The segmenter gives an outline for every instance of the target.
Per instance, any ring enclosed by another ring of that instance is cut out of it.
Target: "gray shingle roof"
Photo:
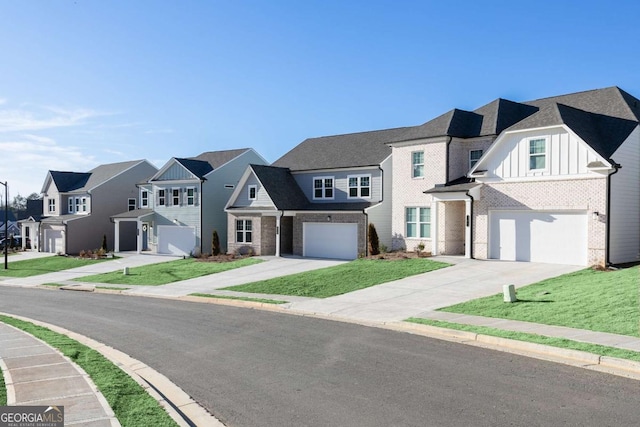
[[[151,209],[144,209],[140,208],[142,209],[136,209],[129,211],[124,212],[111,216],[111,218],[125,219],[128,218],[139,218],[153,214],[155,212]]]
[[[250,148],[241,148],[243,149],[223,150],[217,151],[205,152],[191,159],[195,160],[199,160],[204,161],[210,164],[213,169],[218,168],[242,154],[250,150]]]
[[[175,158],[175,160],[197,177],[201,179],[207,174],[213,170],[211,164],[206,161],[202,160],[189,159],[181,158]]]
[[[49,172],[54,183],[59,192],[68,192],[76,190],[83,188],[86,184],[91,174],[89,173],[68,172],[62,171],[49,171]]]
[[[278,210],[300,210],[305,208],[310,203],[287,168],[258,165],[250,165],[253,171],[264,187],[274,204]]]
[[[385,130],[373,131],[306,139],[275,162],[272,166],[288,168],[293,171],[297,171],[372,166],[377,166],[391,154],[391,149],[385,144],[403,134],[407,128],[396,128]]]

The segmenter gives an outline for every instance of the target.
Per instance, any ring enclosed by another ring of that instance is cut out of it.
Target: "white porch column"
[[[120,233],[120,223],[118,219],[117,219],[113,221],[115,225],[114,246],[114,253],[116,253],[120,251],[119,247]]]
[[[142,239],[143,235],[142,230],[142,222],[138,219],[136,222],[136,230],[137,234],[136,239],[136,243],[137,253],[140,254],[142,249]]]
[[[438,201],[432,198],[431,209],[431,229],[432,251],[432,256],[438,255]]]
[[[472,208],[472,200],[468,198],[465,202],[465,258],[471,258],[471,253],[472,237],[471,233],[472,227],[471,228],[472,214],[471,210]]]
[[[281,223],[281,216],[276,216],[276,234],[275,239],[276,237],[275,248],[275,256],[280,257],[280,240],[281,229],[280,231]]]

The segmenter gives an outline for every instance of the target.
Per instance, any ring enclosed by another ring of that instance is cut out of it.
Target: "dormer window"
[[[48,212],[50,213],[54,213],[56,209],[55,208],[55,199],[50,198],[52,199],[48,199]]]
[[[528,141],[529,145],[529,170],[533,171],[546,169],[547,165],[546,159],[547,149],[546,138],[537,138],[535,139],[531,139]]]
[[[482,156],[483,152],[483,150],[471,150],[469,153],[469,169],[473,168]]]
[[[248,188],[248,199],[251,200],[256,200],[257,194],[257,186],[255,185],[249,185]]]

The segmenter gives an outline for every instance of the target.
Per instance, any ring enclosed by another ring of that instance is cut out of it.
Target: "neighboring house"
[[[434,254],[464,255],[468,257],[585,265],[634,262],[640,260],[640,131],[640,101],[617,87],[612,87],[519,103],[499,99],[472,112],[455,110],[410,130],[391,145],[393,150],[394,190],[393,218],[394,248],[413,248],[422,240]]]
[[[27,250],[37,250],[39,245],[39,230],[40,222],[43,216],[43,199],[28,199],[26,209],[23,219],[19,221],[22,238],[22,249]]]
[[[267,164],[266,160],[251,148],[206,152],[192,158],[172,158],[156,173],[139,185],[138,197],[130,202],[129,210],[113,216],[116,236],[124,238],[123,231],[126,227],[132,227],[138,238],[133,248],[139,252],[144,251],[180,255],[186,255],[212,252],[212,242],[213,230],[217,231],[220,240],[221,248],[225,248],[227,241],[227,216],[223,209],[240,178],[249,164]],[[116,251],[122,249],[118,239],[115,246]]]
[[[10,210],[5,212],[4,210],[0,210],[0,239],[3,239],[7,236],[20,236],[20,227],[17,221],[14,213]],[[6,227],[6,235],[5,233],[5,214],[7,218]]]
[[[107,236],[107,245],[109,249],[113,248],[114,240],[113,226],[110,217],[125,208],[131,199],[136,199],[138,194],[137,183],[155,173],[157,169],[146,160],[138,160],[125,162],[101,165],[86,173],[72,172],[48,171],[42,190],[43,198],[43,217],[39,219],[33,217],[29,220],[22,222],[23,236],[28,233],[37,238],[36,243],[39,251],[57,253],[76,254],[84,250],[95,250],[102,246],[103,236]],[[130,236],[130,240],[135,241],[135,236]],[[27,226],[31,231],[26,231]]]
[[[388,247],[391,243],[391,150],[385,143],[402,133],[404,129],[385,130],[307,139],[279,159],[271,166],[251,165],[243,175],[227,206],[229,230],[228,252],[251,252],[261,255],[291,254],[308,257],[353,259],[367,252],[368,224],[374,224],[382,244]]]

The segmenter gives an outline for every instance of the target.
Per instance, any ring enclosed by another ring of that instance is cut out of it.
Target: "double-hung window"
[[[424,152],[422,151],[411,152],[412,160],[412,177],[417,178],[424,177]]]
[[[159,189],[158,192],[158,205],[163,206],[166,204],[166,190],[164,189]]]
[[[430,238],[430,227],[431,223],[430,212],[430,208],[407,207],[405,212],[406,228],[406,238]]]
[[[175,206],[179,206],[180,204],[180,189],[176,188],[172,189],[172,205]]]
[[[136,209],[136,199],[134,198],[129,198],[128,201],[128,211],[131,211]]]
[[[252,220],[236,220],[236,243],[252,243]]]
[[[478,161],[482,156],[483,152],[483,150],[471,150],[469,153],[469,169],[473,168]]]
[[[257,194],[257,186],[255,185],[249,185],[248,188],[248,199],[251,200],[256,200]]]
[[[149,206],[149,202],[148,191],[146,190],[142,190],[141,193],[141,207],[145,208]]]
[[[71,197],[69,197],[68,202],[68,213],[73,213],[74,211],[74,199]]]
[[[334,177],[319,177],[314,179],[314,188],[313,199],[334,199]]]
[[[86,197],[82,197],[81,200],[81,208],[82,212],[87,212],[87,199]]]
[[[195,189],[193,188],[187,188],[186,194],[187,196],[187,205],[192,206],[195,204]]]
[[[362,175],[360,176],[348,176],[348,198],[371,198],[371,175]]]
[[[542,170],[546,169],[547,164],[546,159],[546,138],[538,138],[534,139],[529,139],[529,170]]]
[[[50,213],[54,213],[55,211],[55,199],[48,199],[48,212]]]

